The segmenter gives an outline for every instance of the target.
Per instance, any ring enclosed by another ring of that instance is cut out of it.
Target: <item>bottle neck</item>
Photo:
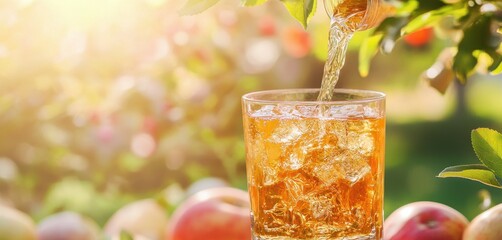
[[[335,20],[338,21],[345,21],[347,25],[353,32],[366,30],[377,26],[384,19],[393,13],[393,7],[383,1],[385,0],[324,0],[324,4],[327,12],[330,17],[332,22]]]
[[[364,18],[359,27],[359,30],[366,30],[370,28],[374,27],[379,24],[381,20],[384,20],[381,16],[385,15],[382,12],[382,4],[381,0],[368,0],[368,2],[366,12]]]

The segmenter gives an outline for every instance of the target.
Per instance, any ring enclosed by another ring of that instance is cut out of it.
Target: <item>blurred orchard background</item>
[[[37,221],[61,210],[72,210],[88,216],[103,225],[117,209],[128,203],[143,198],[164,197],[171,210],[184,198],[187,187],[195,181],[210,177],[220,178],[237,188],[246,189],[244,148],[242,128],[240,98],[245,93],[264,89],[319,87],[324,62],[327,54],[328,18],[323,9],[319,9],[306,32],[286,11],[279,1],[271,1],[258,7],[243,7],[235,0],[222,1],[207,11],[194,16],[181,16],[177,13],[184,1],[164,0],[100,0],[1,0],[0,5],[0,204],[15,207],[27,213]],[[409,42],[400,41],[391,55],[378,55],[373,61],[369,77],[361,78],[357,71],[357,56],[361,41],[368,33],[358,33],[351,43],[339,87],[379,90],[387,94],[388,127],[387,134],[385,210],[387,214],[409,202],[423,200],[437,201],[452,206],[470,218],[481,212],[479,190],[488,189],[493,202],[502,202],[502,191],[463,179],[440,179],[435,176],[447,166],[478,162],[470,143],[470,131],[478,126],[502,130],[502,76],[474,75],[464,86],[453,82],[443,96],[420,77],[422,72],[432,65],[448,40],[439,25],[432,31]],[[426,44],[415,44],[423,36]]]

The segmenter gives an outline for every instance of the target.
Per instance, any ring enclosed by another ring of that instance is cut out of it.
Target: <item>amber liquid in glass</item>
[[[374,240],[382,238],[383,208],[383,180],[385,129],[385,118],[379,115],[351,116],[350,111],[329,115],[330,105],[294,106],[266,105],[252,113],[246,111],[243,116],[246,147],[246,156],[248,188],[251,200],[253,239],[282,240],[305,239]],[[330,0],[333,8],[330,33],[328,59],[325,66],[321,89],[317,101],[329,101],[333,98],[340,71],[344,64],[347,46],[354,31],[363,30],[373,26],[366,14],[368,0]]]
[[[385,121],[383,117],[330,117],[282,115],[278,109],[268,109],[265,115],[262,111],[257,114],[244,114],[244,120],[246,143],[248,185],[252,206],[253,239],[359,239],[381,239],[383,216],[383,184]]]

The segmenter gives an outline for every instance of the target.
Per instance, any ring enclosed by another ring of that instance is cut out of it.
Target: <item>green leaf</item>
[[[301,23],[304,28],[307,28],[307,24],[314,14],[317,7],[317,0],[281,0],[281,1],[285,6],[291,15]]]
[[[452,68],[456,73],[458,79],[461,83],[465,83],[466,82],[469,75],[473,70],[477,64],[478,62],[477,58],[473,56],[473,52],[467,51],[465,51],[461,49],[460,48],[458,52],[453,59],[453,64]]]
[[[422,28],[433,25],[437,23],[447,15],[454,16],[458,18],[463,16],[467,13],[467,9],[463,7],[459,7],[459,5],[449,5],[439,9],[427,12],[424,13],[416,17],[412,20],[402,29],[401,34],[404,35],[414,32]]]
[[[466,22],[474,22],[464,29],[464,36],[458,46],[458,51],[453,60],[453,69],[456,73],[458,79],[461,83],[465,83],[468,77],[477,65],[478,61],[477,57],[474,56],[474,51],[479,50],[487,52],[494,51],[490,40],[492,35],[491,30],[491,20],[489,17],[480,15],[474,13],[470,13],[464,17]]]
[[[367,38],[365,40],[362,44],[359,53],[359,67],[358,65],[359,72],[362,77],[366,77],[367,76],[369,72],[370,64],[371,60],[376,53],[378,52],[379,46],[380,43],[383,37],[383,33],[380,33]]]
[[[383,39],[380,42],[380,49],[382,52],[387,54],[391,52],[393,49],[397,40],[401,37],[401,29],[409,22],[409,18],[406,16],[396,16],[394,17],[388,17],[375,29],[375,33],[383,33],[384,35]]]
[[[472,131],[471,135],[471,139],[474,150],[480,161],[491,170],[494,172],[497,177],[502,178],[502,134],[501,134],[494,130],[486,128],[479,128]]]
[[[488,71],[495,75],[501,73],[502,69],[502,54],[496,53],[498,52],[494,52],[489,56],[492,58],[493,62],[488,68]]]
[[[465,29],[464,30],[464,36],[458,46],[459,50],[466,51],[470,51],[481,50],[486,52],[495,51],[499,48],[501,41],[502,41],[500,37],[496,32],[492,31],[492,17],[486,15],[482,15],[475,18],[474,23]]]
[[[384,53],[390,53],[395,45],[395,42],[399,39],[400,35],[401,28],[407,24],[410,19],[406,16],[395,16],[386,18],[374,31],[372,35],[365,40],[362,44],[359,53],[359,64],[358,68],[360,75],[364,77],[368,75],[370,66],[371,58],[376,54],[378,47]]]
[[[134,240],[134,237],[129,233],[123,230],[120,233],[120,240]]]
[[[179,13],[183,15],[193,15],[204,11],[216,4],[219,0],[188,0],[186,4],[182,7]]]
[[[502,74],[502,57],[500,57],[498,62],[498,66],[493,68],[491,67],[496,65],[495,64],[495,63],[490,66],[489,72],[490,70],[491,74],[495,75]]]
[[[415,9],[414,13],[418,15],[422,14],[422,13],[434,10],[439,9],[446,5],[442,0],[428,0],[426,1],[418,1],[419,4],[417,9]]]
[[[408,0],[410,1],[406,1],[400,2],[396,10],[395,16],[408,16],[412,14],[418,7],[420,3],[416,0]],[[394,5],[396,5],[395,2]]]
[[[266,2],[268,0],[241,0],[244,6],[254,6],[262,4]]]
[[[447,178],[451,177],[462,178],[477,181],[490,186],[498,188],[502,188],[494,173],[485,166],[480,164],[474,164],[470,165],[461,165],[457,166],[449,167],[443,170],[437,177],[443,178]]]

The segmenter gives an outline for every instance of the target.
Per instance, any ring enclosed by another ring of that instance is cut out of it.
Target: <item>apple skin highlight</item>
[[[439,203],[423,201],[425,202],[416,202],[405,205],[399,208],[390,215],[384,222],[384,235],[383,240],[462,240],[462,234],[470,222],[463,215],[456,210],[448,206]]]

